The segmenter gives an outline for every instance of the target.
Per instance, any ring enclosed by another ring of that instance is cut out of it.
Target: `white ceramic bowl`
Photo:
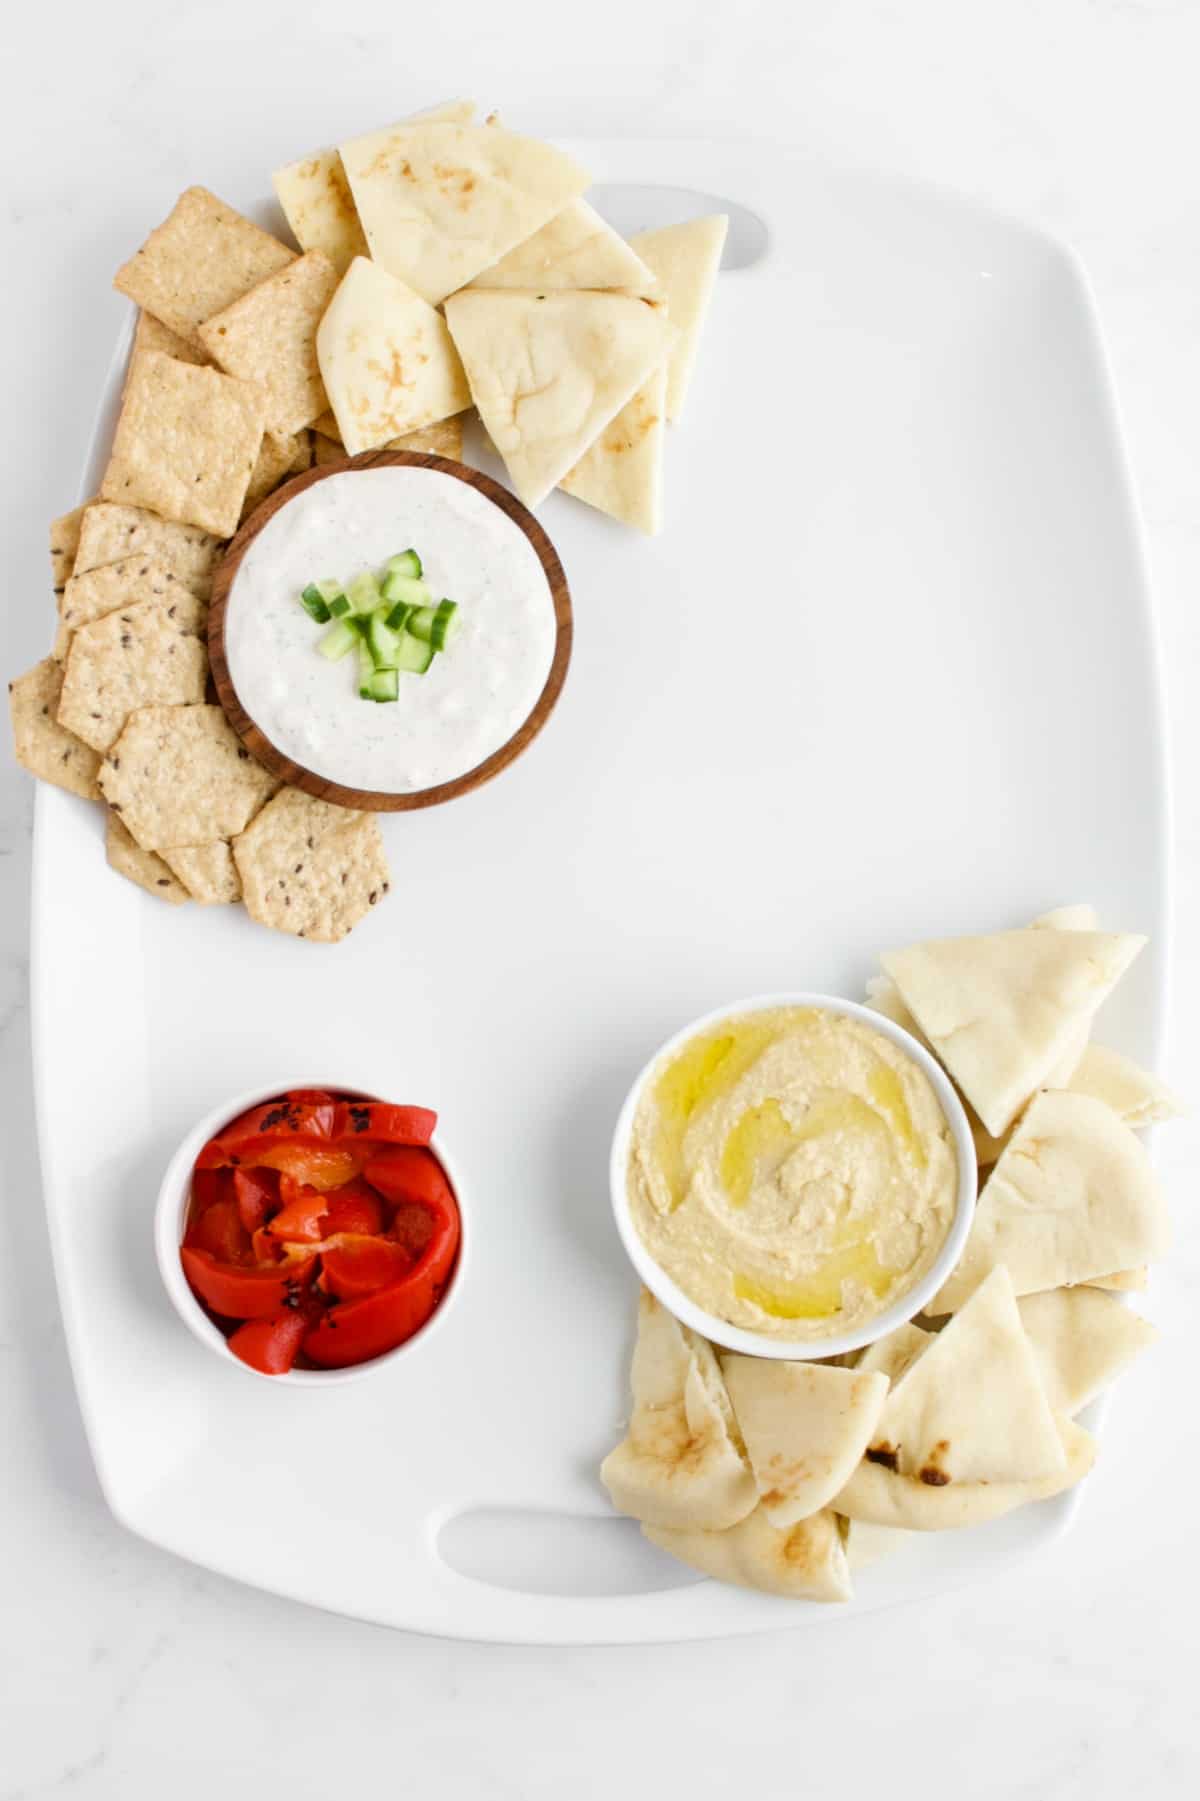
[[[200,1149],[220,1128],[250,1109],[292,1089],[320,1089],[355,1100],[376,1101],[384,1098],[348,1084],[303,1078],[281,1080],[232,1096],[215,1108],[189,1130],[169,1162],[160,1187],[155,1214],[155,1246],[157,1262],[165,1288],[179,1316],[196,1338],[224,1361],[261,1380],[317,1389],[372,1374],[425,1345],[452,1307],[466,1257],[468,1236],[459,1178],[443,1145],[435,1135],[428,1145],[445,1170],[459,1206],[461,1229],[459,1250],[448,1285],[430,1319],[413,1336],[393,1350],[359,1364],[339,1369],[295,1369],[275,1376],[255,1370],[230,1353],[226,1339],[193,1294],[185,1276],[179,1254],[185,1227],[193,1166]]]
[[[659,1047],[636,1078],[618,1116],[610,1160],[611,1199],[617,1228],[625,1249],[643,1284],[684,1324],[724,1348],[765,1358],[812,1360],[844,1354],[877,1340],[915,1316],[940,1288],[961,1256],[974,1212],[977,1187],[977,1167],[973,1140],[963,1106],[944,1072],[923,1046],[898,1025],[863,1005],[820,993],[782,992],[733,1003],[692,1022]],[[814,1008],[857,1019],[897,1045],[927,1075],[950,1127],[957,1159],[958,1177],[954,1219],[939,1255],[924,1277],[881,1313],[856,1328],[822,1337],[792,1342],[741,1328],[705,1311],[685,1294],[653,1258],[633,1224],[628,1201],[627,1172],[634,1119],[647,1079],[661,1062],[701,1032],[732,1018],[780,1007]]]

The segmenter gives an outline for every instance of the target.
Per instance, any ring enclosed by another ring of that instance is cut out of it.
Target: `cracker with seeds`
[[[143,849],[132,836],[116,814],[109,808],[106,818],[106,855],[110,867],[157,897],[176,906],[190,899],[188,890],[162,859],[153,852]]]
[[[72,576],[60,600],[58,629],[53,654],[59,662],[66,661],[73,632],[120,609],[128,610],[144,603],[177,598],[180,592],[190,592],[165,568],[155,560],[142,555],[136,555]]]
[[[209,599],[213,571],[223,549],[223,540],[197,527],[162,518],[142,508],[98,500],[85,510],[74,571],[76,577],[131,557],[149,558],[202,599]]]
[[[83,519],[87,509],[87,503],[51,521],[49,532],[49,546],[54,592],[61,593],[74,570]]]
[[[255,387],[214,370],[182,364],[158,352],[144,352],[132,362],[109,464],[100,488],[102,499],[144,507],[166,518],[199,526],[219,537],[230,538],[237,530],[241,507],[260,447],[264,420],[264,399]]]
[[[206,605],[182,588],[177,595],[116,611],[76,631],[68,652],[59,707],[59,722],[98,751],[108,751],[119,736],[131,712],[152,705],[199,704],[205,696],[209,657],[202,637],[206,620]]]
[[[246,518],[264,498],[290,476],[311,467],[313,453],[310,435],[307,431],[281,437],[267,430],[264,435],[242,508],[242,520]]]
[[[133,341],[132,356],[146,350],[157,350],[179,361],[200,366],[209,365],[210,359],[204,349],[180,336],[145,310],[139,310]]]
[[[182,194],[166,220],[152,232],[145,243],[117,273],[113,285],[170,330],[198,347],[197,327],[295,259],[295,253],[202,187],[191,187]]]
[[[104,795],[142,846],[161,852],[181,846],[205,846],[240,834],[279,785],[277,779],[249,756],[217,705],[174,706],[151,705],[134,712],[101,766],[98,779]]]
[[[346,809],[314,798],[294,787],[283,788],[232,846],[249,915],[261,924],[319,942],[339,942],[389,890],[389,873],[378,823],[373,814]]]
[[[191,896],[200,904],[231,904],[240,901],[242,891],[230,844],[223,839],[210,844],[192,847],[178,847],[164,853],[163,860],[184,885]]]
[[[96,777],[100,761],[98,753],[57,722],[63,675],[61,665],[48,657],[8,685],[16,760],[34,776],[89,800],[101,797]]]
[[[266,428],[280,436],[292,435],[309,425],[329,406],[316,358],[316,329],[340,281],[333,263],[319,251],[312,251],[283,268],[199,327],[199,338],[214,361],[229,374],[260,386],[266,397]]]

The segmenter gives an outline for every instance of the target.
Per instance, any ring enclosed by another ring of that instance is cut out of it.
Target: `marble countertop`
[[[0,1285],[0,1801],[64,1794],[135,1801],[167,1788],[176,1801],[268,1789],[301,1800],[362,1786],[518,1801],[685,1789],[690,1797],[844,1792],[1100,1801],[1139,1792],[1167,1801],[1200,1788],[1200,1599],[1192,1504],[1200,1479],[1189,1302],[1200,1283],[1200,1237],[1189,1179],[1199,1147],[1190,1123],[1162,1135],[1159,1161],[1175,1202],[1179,1247],[1149,1299],[1164,1342],[1124,1380],[1108,1417],[1104,1458],[1074,1531],[1054,1553],[923,1606],[831,1622],[828,1631],[683,1647],[559,1652],[420,1640],[321,1615],[207,1574],[133,1539],[108,1516],[93,1477],[66,1362],[38,1193],[26,996],[31,785],[7,761],[0,765],[0,1174],[5,1246]],[[1065,235],[1085,257],[1099,295],[1148,528],[1171,698],[1177,815],[1177,939],[1171,1079],[1200,1098],[1200,1014],[1186,1003],[1200,977],[1200,842],[1193,772],[1200,764],[1200,516],[1194,429],[1200,413],[1200,235],[1197,231],[1199,9],[1184,0],[914,0],[741,0],[611,0],[597,13],[530,0],[414,10],[371,0],[324,10],[283,0],[114,0],[100,8],[11,9],[0,36],[19,73],[6,87],[5,326],[8,408],[0,502],[10,574],[5,660],[10,675],[38,657],[45,635],[44,521],[72,503],[78,464],[123,304],[107,287],[111,271],[169,195],[193,180],[238,193],[247,164],[270,170],[313,135],[334,134],[455,92],[472,92],[533,132],[786,138],[831,155],[946,181]]]

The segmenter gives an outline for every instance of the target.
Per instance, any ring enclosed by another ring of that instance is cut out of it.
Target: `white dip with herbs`
[[[244,708],[278,750],[320,776],[353,788],[411,793],[464,775],[504,745],[529,716],[547,679],[555,649],[556,627],[550,587],[536,552],[520,528],[479,490],[439,471],[395,466],[340,473],[318,481],[280,509],[245,554],[228,599],[224,641],[233,685]],[[434,600],[455,600],[457,633],[424,675],[400,674],[398,701],[381,704],[360,699],[357,655],[329,663],[316,650],[324,631],[299,604],[303,587],[332,576],[346,586],[363,570],[379,571],[388,558],[412,547],[419,553]]]

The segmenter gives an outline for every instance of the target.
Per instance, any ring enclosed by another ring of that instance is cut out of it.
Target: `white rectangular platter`
[[[577,145],[616,224],[628,228],[735,203],[739,210],[686,414],[668,441],[668,527],[645,541],[557,494],[541,510],[573,587],[575,659],[558,709],[533,748],[497,782],[449,806],[384,819],[394,893],[342,947],[318,947],[255,929],[240,909],[165,908],[104,870],[100,812],[53,790],[39,795],[35,871],[35,1054],[43,1170],[62,1304],[87,1429],[107,1500],[130,1529],[203,1565],[323,1607],[402,1628],[481,1639],[570,1643],[685,1639],[824,1622],[838,1611],[695,1581],[609,1515],[595,1471],[622,1422],[635,1286],[610,1221],[605,1170],[611,1128],[629,1080],[658,1042],[692,1016],[752,994],[789,987],[859,994],[879,950],[923,936],[1013,926],[1058,903],[1093,900],[1104,923],[1153,935],[1097,1035],[1153,1064],[1163,1023],[1168,915],[1165,781],[1157,653],[1137,518],[1092,302],[1076,260],[1044,236],[942,193],[760,147],[598,142]],[[161,1168],[191,1121],[240,1088],[299,1079],[351,1085],[434,1106],[459,1169],[470,1253],[452,1314],[427,1344],[370,1379],[316,1393],[268,1385],[207,1354],[173,1315],[154,1268],[150,1220]],[[857,1579],[857,1612],[950,1588],[1059,1534],[1076,1502],[1067,1496],[968,1532],[927,1536]],[[117,355],[82,492],[102,469],[122,368]]]

